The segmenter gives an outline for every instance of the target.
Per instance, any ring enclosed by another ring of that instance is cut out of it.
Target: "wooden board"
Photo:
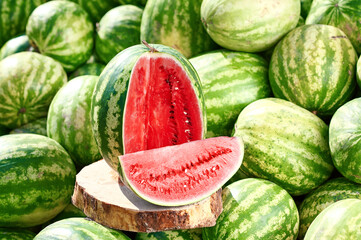
[[[85,215],[103,225],[120,230],[139,232],[151,232],[178,229],[185,229],[207,227],[214,226],[218,217],[222,211],[221,189],[208,198],[196,203],[190,205],[175,207],[164,207],[152,204],[138,197],[118,180],[118,173],[111,169],[103,159],[90,165],[84,168],[77,174],[75,188],[72,199],[74,205],[84,211]]]

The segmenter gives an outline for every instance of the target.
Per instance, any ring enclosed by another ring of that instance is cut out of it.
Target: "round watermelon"
[[[45,116],[44,118],[40,118],[24,125],[11,131],[10,134],[25,133],[31,133],[47,136],[47,129],[46,127],[47,123],[47,119]]]
[[[146,233],[137,233],[135,240],[202,240],[202,229],[200,228],[196,228],[198,229],[193,229],[175,230],[158,232]]]
[[[81,66],[76,70],[69,75],[69,80],[70,80],[79,76],[88,75],[92,75],[99,76],[104,68],[106,66],[103,64],[95,62],[91,63],[87,63]]]
[[[93,23],[98,23],[103,16],[107,12],[113,8],[117,7],[120,4],[115,0],[70,0],[80,5],[88,14]]]
[[[36,234],[35,233],[25,229],[17,228],[0,228],[0,240],[33,240]]]
[[[23,35],[16,37],[9,40],[1,47],[0,52],[0,60],[1,60],[8,56],[19,52],[28,51],[31,49],[30,43],[28,38],[26,35]]]
[[[59,63],[51,58],[34,52],[21,52],[10,56],[0,61],[0,125],[13,129],[42,117],[46,117],[50,103],[56,93],[67,81],[67,77],[65,71]]]

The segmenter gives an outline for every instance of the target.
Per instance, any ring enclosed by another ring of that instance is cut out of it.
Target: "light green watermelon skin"
[[[47,123],[47,118],[45,117],[46,118],[41,118],[28,123],[22,126],[11,131],[10,134],[29,133],[39,134],[40,135],[47,136],[47,131],[46,127]]]
[[[70,0],[80,5],[87,12],[93,23],[96,23],[100,21],[100,20],[106,13],[107,12],[113,8],[117,7],[119,4],[115,1],[117,0],[100,0],[102,1],[96,0]]]
[[[336,169],[346,178],[357,183],[361,183],[361,171],[360,167],[361,161],[361,145],[359,133],[361,129],[361,125],[359,121],[361,114],[361,98],[357,98],[348,102],[339,108],[331,118],[329,131],[331,155]]]
[[[343,177],[333,179],[329,180],[306,196],[299,207],[300,221],[299,239],[303,239],[309,226],[319,213],[334,202],[344,199],[353,198],[361,199],[361,185],[350,181]]]
[[[320,25],[305,25],[295,29],[278,43],[273,53],[270,64],[269,79],[274,96],[280,98],[288,100],[319,115],[332,115],[340,106],[351,98],[354,92],[356,86],[355,75],[355,70],[357,59],[357,55],[351,43],[342,31],[332,26]]]
[[[292,195],[297,196],[305,194],[309,192],[320,185],[330,177],[333,168],[328,141],[328,127],[320,118],[308,111],[292,103],[285,100],[274,98],[267,98],[258,100],[248,105],[240,114],[235,125],[235,130],[234,135],[242,138],[245,145],[245,153],[243,162],[241,168],[246,175],[267,179],[279,185],[286,190]]]
[[[203,28],[200,16],[200,9],[202,0],[148,0],[144,10],[141,25],[141,32],[140,39],[152,43],[162,44],[173,48],[182,53],[185,57],[189,58],[201,53],[215,49],[217,46]]]
[[[65,70],[69,72],[73,71],[88,60],[92,53],[94,41],[93,40],[94,27],[87,13],[78,4],[67,1],[50,1],[36,8],[30,16],[26,28],[26,33],[29,38],[31,43],[36,46],[41,53],[54,59],[60,62]]]
[[[361,199],[344,199],[332,204],[322,211],[315,219],[311,224],[305,236],[304,240],[328,240],[332,239],[343,240],[354,240],[361,239]]]
[[[98,25],[95,43],[95,50],[97,55],[104,63],[108,63],[113,57],[121,51],[129,47],[140,43],[140,27],[143,10],[137,6],[131,5],[122,5],[111,10],[104,15]]]
[[[300,12],[300,0],[282,0],[277,2],[265,0],[258,1],[238,0],[203,0],[201,8],[201,16],[203,24],[208,33],[216,43],[225,48],[236,51],[253,52],[259,52],[267,50],[278,42],[282,37],[296,26],[299,20]]]
[[[74,188],[76,172],[74,164],[66,151],[55,141],[47,137],[35,134],[19,134],[15,135],[7,135],[0,137],[0,213],[0,227],[30,227],[39,225],[49,220],[54,217],[59,213],[69,204]]]
[[[94,62],[92,63],[87,63],[83,65],[69,75],[69,80],[70,80],[79,76],[88,75],[92,75],[99,76],[105,67],[105,65],[100,63]]]
[[[311,8],[311,7],[313,0],[300,0],[301,4],[301,16],[305,19],[306,19],[308,15]]]
[[[206,137],[227,136],[231,136],[233,128],[238,116],[242,109],[255,100],[271,96],[271,89],[268,80],[268,63],[260,56],[255,54],[229,51],[225,50],[217,50],[212,52],[203,54],[189,60],[196,70],[200,78],[202,85],[202,90],[204,95],[207,114],[207,132]]]
[[[137,233],[135,240],[202,240],[202,230],[203,229],[199,228],[197,229],[193,229],[177,230],[165,231],[161,232],[143,233]]]
[[[84,240],[92,239],[121,240],[131,240],[125,234],[120,231],[108,228],[101,225],[89,219],[85,218],[75,217],[61,220],[51,224],[42,230],[35,236],[34,240],[65,240],[69,239]]]
[[[291,196],[283,189],[277,185],[269,181],[255,178],[250,178],[235,182],[223,189],[222,195],[223,207],[223,211],[218,218],[215,227],[203,228],[203,240],[211,240],[220,239],[224,240],[249,239],[260,239],[289,240],[297,238],[299,223],[299,217],[297,208],[295,203]]]
[[[86,76],[80,76],[67,83],[64,87],[59,90],[55,96],[49,108],[47,123],[47,135],[61,144],[68,152],[78,169],[90,164],[102,158],[101,157],[92,131],[90,111],[91,109],[91,102],[93,91],[99,78],[98,76],[84,75]]]
[[[1,47],[0,52],[0,60],[1,60],[10,55],[20,52],[25,51],[29,51],[31,47],[30,44],[28,37],[26,35],[22,35],[17,37],[16,37],[9,40]]]
[[[0,228],[0,240],[33,240],[36,234],[28,230],[19,228],[18,229],[10,228]]]
[[[6,42],[12,38],[25,32],[25,28],[29,17],[32,11],[38,6],[46,2],[46,0],[2,0],[0,3],[0,48]]]
[[[67,81],[66,73],[60,64],[49,57],[33,52],[21,52],[10,56],[0,62],[0,124],[12,129],[14,129],[39,118],[47,116],[48,108],[55,94]]]
[[[121,52],[108,63],[100,76],[92,97],[91,112],[92,129],[101,155],[110,166],[117,171],[120,165],[117,156],[124,154],[123,147],[123,120],[124,108],[127,97],[129,81],[133,67],[142,54],[150,52],[146,46],[140,44],[127,48]],[[195,92],[199,100],[198,102],[203,114],[203,124],[204,136],[206,131],[206,112],[204,103],[204,99],[199,78],[196,71],[186,58],[176,50],[166,46],[158,44],[151,44],[158,52],[168,54],[177,59],[183,66],[194,87]]]
[[[361,88],[361,57],[360,57],[357,63],[357,67],[355,68],[357,68],[357,72],[356,73],[358,86]]]
[[[352,43],[358,54],[361,54],[361,4],[360,0],[346,0],[348,1],[340,0],[314,0],[311,8],[306,20],[306,24],[320,24],[331,25],[336,27],[340,29],[345,33]]]

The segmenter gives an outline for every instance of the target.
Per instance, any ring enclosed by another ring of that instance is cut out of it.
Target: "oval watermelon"
[[[31,47],[30,44],[28,37],[26,35],[22,35],[11,39],[8,41],[1,47],[0,52],[0,60],[4,59],[6,57],[13,54],[24,51],[29,51]]]
[[[92,63],[87,63],[81,66],[76,70],[69,75],[69,80],[70,80],[79,76],[88,75],[92,75],[99,76],[105,67],[105,65],[100,63],[94,62]]]
[[[36,235],[35,233],[25,229],[17,228],[0,228],[0,240],[33,240]]]
[[[47,129],[46,127],[47,123],[47,119],[46,117],[44,118],[40,118],[24,125],[11,131],[10,134],[27,133],[31,133],[47,136]]]

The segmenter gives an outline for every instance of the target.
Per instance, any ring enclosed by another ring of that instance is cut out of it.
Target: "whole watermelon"
[[[47,136],[47,129],[46,127],[47,123],[47,119],[45,116],[44,118],[40,118],[38,119],[23,125],[11,131],[10,134],[25,133],[31,133]]]
[[[0,240],[33,240],[36,234],[35,233],[25,229],[19,228],[0,228]]]
[[[94,62],[92,63],[87,63],[81,66],[69,75],[69,80],[70,80],[79,76],[88,75],[92,75],[99,76],[105,67],[105,65],[101,63]]]
[[[0,52],[0,60],[1,60],[8,56],[19,52],[32,50],[31,49],[31,48],[29,40],[27,36],[26,35],[23,35],[16,37],[9,40],[1,47]]]

